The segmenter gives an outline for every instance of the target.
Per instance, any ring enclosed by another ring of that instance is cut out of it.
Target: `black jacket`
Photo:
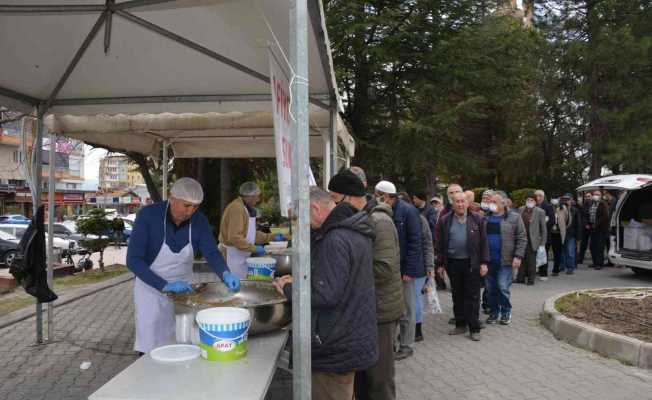
[[[437,220],[438,214],[434,207],[430,203],[426,202],[424,207],[419,210],[421,214],[425,217],[428,223],[433,241],[434,243],[435,228]]]
[[[490,261],[490,256],[486,228],[486,220],[479,214],[469,211],[467,217],[467,244],[471,267],[473,269],[479,269],[480,264],[488,264]],[[436,267],[443,267],[447,266],[448,247],[450,234],[450,229],[455,213],[450,211],[449,213],[440,218],[436,227],[436,237],[435,241],[436,245]]]
[[[572,205],[569,208],[569,214],[571,218],[571,224],[567,227],[566,232],[566,238],[574,238],[577,240],[581,240],[584,227],[583,223],[582,214],[578,208]]]
[[[377,327],[373,266],[373,248],[374,230],[367,213],[359,211],[347,203],[340,203],[330,214],[320,229],[311,232],[311,301],[312,323],[312,367],[314,371],[342,373],[366,369],[375,364],[378,358]],[[284,294],[291,300],[291,284],[284,286]]]
[[[29,226],[23,235],[19,243],[17,250],[17,256],[14,265],[10,268],[10,272],[23,287],[27,293],[37,298],[40,303],[55,301],[58,297],[49,287],[47,281],[47,271],[45,241],[44,214],[44,207],[42,204],[38,209]]]
[[[543,201],[539,207],[544,210],[547,218],[546,225],[548,236],[547,244],[552,242],[550,240],[555,222],[555,212],[553,207],[547,200],[543,200]]]

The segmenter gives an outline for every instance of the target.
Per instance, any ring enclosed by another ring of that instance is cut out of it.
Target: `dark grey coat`
[[[523,259],[525,255],[525,251],[527,247],[527,235],[523,221],[519,213],[512,211],[506,211],[500,225],[501,235],[501,266],[511,266],[514,258],[518,258]]]
[[[340,203],[330,214],[320,229],[311,232],[311,301],[312,323],[312,367],[314,371],[343,373],[367,369],[376,363],[378,356],[376,305],[373,270],[373,248],[374,230],[367,213],[359,211],[346,203]],[[291,300],[292,284],[284,286],[284,294]]]

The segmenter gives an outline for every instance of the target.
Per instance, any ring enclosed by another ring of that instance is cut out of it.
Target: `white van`
[[[652,175],[636,174],[629,175],[618,175],[600,178],[577,188],[580,192],[595,190],[616,190],[620,191],[617,204],[611,220],[609,260],[614,264],[628,266],[637,274],[652,274]]]

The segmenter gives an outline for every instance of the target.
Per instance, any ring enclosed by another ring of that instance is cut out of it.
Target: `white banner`
[[[278,180],[280,210],[282,216],[288,217],[288,211],[292,206],[291,172],[292,162],[292,145],[290,139],[291,130],[294,129],[295,123],[290,114],[290,85],[291,75],[271,49],[269,49],[270,71],[270,83],[272,90],[274,131],[276,160]],[[309,185],[317,185],[314,176],[310,167],[309,168],[310,175],[309,180]]]

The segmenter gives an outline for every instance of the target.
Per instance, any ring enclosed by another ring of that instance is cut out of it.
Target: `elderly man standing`
[[[400,343],[399,350],[396,354],[396,359],[400,360],[409,357],[414,353],[412,348],[415,339],[416,319],[416,279],[425,275],[422,239],[422,225],[419,210],[399,198],[394,184],[383,180],[376,185],[375,191],[378,202],[386,203],[392,207],[394,222],[398,235],[400,250],[400,261],[403,284],[403,296],[405,304],[405,311],[400,320]]]
[[[536,190],[535,193],[536,205],[545,212],[545,219],[547,236],[545,239],[545,248],[547,254],[552,246],[552,238],[553,228],[555,221],[555,212],[553,206],[546,200],[546,196],[544,190]],[[546,264],[539,266],[538,273],[542,281],[548,280],[548,264]]]
[[[536,195],[530,192],[526,197],[526,205],[520,208],[519,212],[523,220],[526,230],[528,240],[528,244],[523,261],[523,266],[518,270],[516,283],[527,283],[527,285],[534,285],[536,274],[536,254],[539,247],[545,246],[547,238],[546,215],[542,208],[536,207]]]
[[[404,308],[400,268],[400,251],[397,232],[394,225],[392,208],[387,203],[366,202],[364,186],[357,175],[347,169],[337,174],[330,180],[328,188],[332,199],[337,203],[346,202],[367,214],[374,229],[375,235],[373,246],[373,269],[376,299],[376,308],[379,358],[376,364],[364,370],[356,372],[355,383],[355,393],[358,400],[374,399],[383,400],[392,400],[396,398],[395,380],[394,341],[396,334],[396,326]]]
[[[527,243],[527,237],[522,219],[519,214],[506,209],[506,196],[504,192],[496,191],[488,202],[487,231],[490,253],[489,271],[486,278],[488,301],[490,309],[490,314],[486,324],[495,324],[500,316],[500,324],[507,325],[511,323],[512,306],[510,300],[510,289],[512,284],[513,270],[521,267],[521,262],[525,254]]]
[[[439,220],[445,215],[452,211],[453,205],[453,195],[457,193],[463,193],[463,189],[460,185],[455,183],[451,183],[447,188],[447,198],[448,202],[440,212],[439,215]]]
[[[378,359],[378,348],[373,266],[373,248],[374,230],[367,213],[361,212],[347,202],[335,203],[327,192],[317,187],[311,187],[310,192],[311,255],[311,309],[313,317],[312,331],[312,400],[349,400],[353,398],[355,371],[365,370],[375,365]],[[292,292],[291,276],[286,276],[274,281],[277,290],[291,300]]]
[[[252,253],[258,255],[264,254],[264,249],[262,245],[272,240],[285,240],[284,234],[267,234],[256,230],[257,211],[255,207],[260,201],[260,190],[254,182],[244,182],[239,189],[240,197],[231,202],[225,209],[221,220],[219,238],[220,244],[224,246],[223,251],[228,267],[241,279],[246,278],[247,271],[246,260]]]
[[[439,274],[445,267],[451,282],[456,327],[449,334],[456,335],[465,333],[468,326],[470,337],[473,341],[480,341],[480,324],[479,320],[480,290],[483,277],[488,273],[489,252],[484,217],[469,210],[467,198],[463,192],[453,194],[453,212],[442,217],[437,225],[436,232],[437,257],[436,263]]]
[[[175,320],[173,303],[164,293],[192,293],[193,264],[195,250],[199,250],[217,275],[233,290],[239,289],[239,279],[230,272],[218,250],[211,228],[206,217],[198,209],[203,199],[203,191],[200,184],[192,178],[181,178],[175,182],[170,191],[170,199],[144,207],[137,215],[127,251],[127,266],[136,276],[134,292],[136,336],[134,350],[140,353],[146,353],[161,345],[174,343],[175,333]]]

